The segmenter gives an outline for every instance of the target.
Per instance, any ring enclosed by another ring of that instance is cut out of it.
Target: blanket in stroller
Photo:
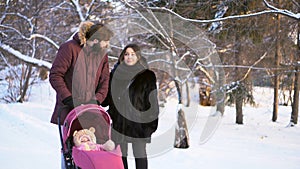
[[[122,160],[121,156],[122,156],[120,149],[120,146],[117,146],[115,150],[109,151],[100,150],[94,151],[89,151],[81,150],[75,147],[73,147],[72,155],[74,160],[75,164],[82,169],[124,169]]]

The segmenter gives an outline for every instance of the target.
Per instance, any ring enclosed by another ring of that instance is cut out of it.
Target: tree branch
[[[39,67],[44,67],[48,69],[49,71],[52,65],[51,63],[41,60],[33,58],[23,54],[9,46],[9,45],[4,44],[0,42],[0,48],[1,48],[6,51],[12,54],[23,61],[27,63],[35,65]]]
[[[79,2],[79,0],[71,0],[71,2],[75,7],[78,15],[81,21],[85,21],[85,17],[83,15]]]
[[[262,56],[252,65],[250,67],[247,71],[247,72],[241,80],[238,81],[242,81],[246,79],[253,67],[257,64],[263,59],[264,59],[264,58],[267,54],[267,52],[265,52],[263,56]]]
[[[59,48],[59,45],[57,44],[51,39],[43,35],[39,34],[32,34],[29,39],[30,40],[34,38],[41,38],[45,40],[51,44],[57,49]]]
[[[266,7],[273,9],[271,10],[262,11],[250,14],[241,15],[229,16],[221,18],[210,19],[206,20],[202,20],[186,18],[182,16],[171,10],[164,7],[142,7],[146,9],[155,10],[166,11],[184,20],[197,23],[209,23],[221,21],[232,19],[238,19],[252,17],[267,14],[281,14],[294,19],[299,20],[300,20],[300,13],[296,14],[289,11],[276,8],[270,5]],[[264,0],[266,3],[267,5],[268,3]]]

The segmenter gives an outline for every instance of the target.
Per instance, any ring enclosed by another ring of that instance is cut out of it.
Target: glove
[[[68,107],[71,109],[75,108],[74,107],[73,100],[72,96],[70,96],[66,98],[62,101],[64,105],[70,106]]]

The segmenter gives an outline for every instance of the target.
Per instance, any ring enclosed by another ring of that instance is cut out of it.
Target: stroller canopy
[[[93,104],[88,104],[86,105],[82,105],[75,108],[68,114],[64,122],[63,127],[63,142],[66,143],[67,139],[73,139],[73,135],[74,131],[84,129],[89,129],[90,127],[94,127],[96,131],[95,132],[96,137],[97,139],[97,143],[102,144],[109,139],[110,139],[111,135],[110,130],[111,132],[111,119],[108,113],[100,106]]]

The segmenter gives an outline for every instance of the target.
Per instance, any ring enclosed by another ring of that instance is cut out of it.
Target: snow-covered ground
[[[175,130],[174,127],[176,120],[176,104],[171,99],[161,111],[158,131],[153,136],[152,144],[149,145],[149,169],[181,169],[185,168],[192,169],[264,169],[299,169],[300,155],[300,131],[299,126],[291,127],[287,127],[290,117],[291,107],[279,106],[279,114],[277,122],[271,122],[272,112],[272,89],[262,88],[255,88],[255,96],[256,102],[260,104],[256,107],[244,106],[244,125],[239,125],[235,124],[235,107],[226,107],[225,113],[220,122],[217,129],[212,137],[205,143],[199,141],[208,116],[212,112],[212,107],[203,107],[198,105],[197,91],[192,93],[193,103],[190,108],[183,107],[189,125],[190,147],[187,149],[179,149],[173,148]],[[0,103],[0,124],[1,128],[0,155],[1,169],[60,169],[60,144],[57,126],[49,123],[54,104],[55,94],[48,82],[38,83],[32,90],[30,101],[25,103],[7,104]],[[135,168],[134,161],[131,157],[128,164],[131,169]]]

